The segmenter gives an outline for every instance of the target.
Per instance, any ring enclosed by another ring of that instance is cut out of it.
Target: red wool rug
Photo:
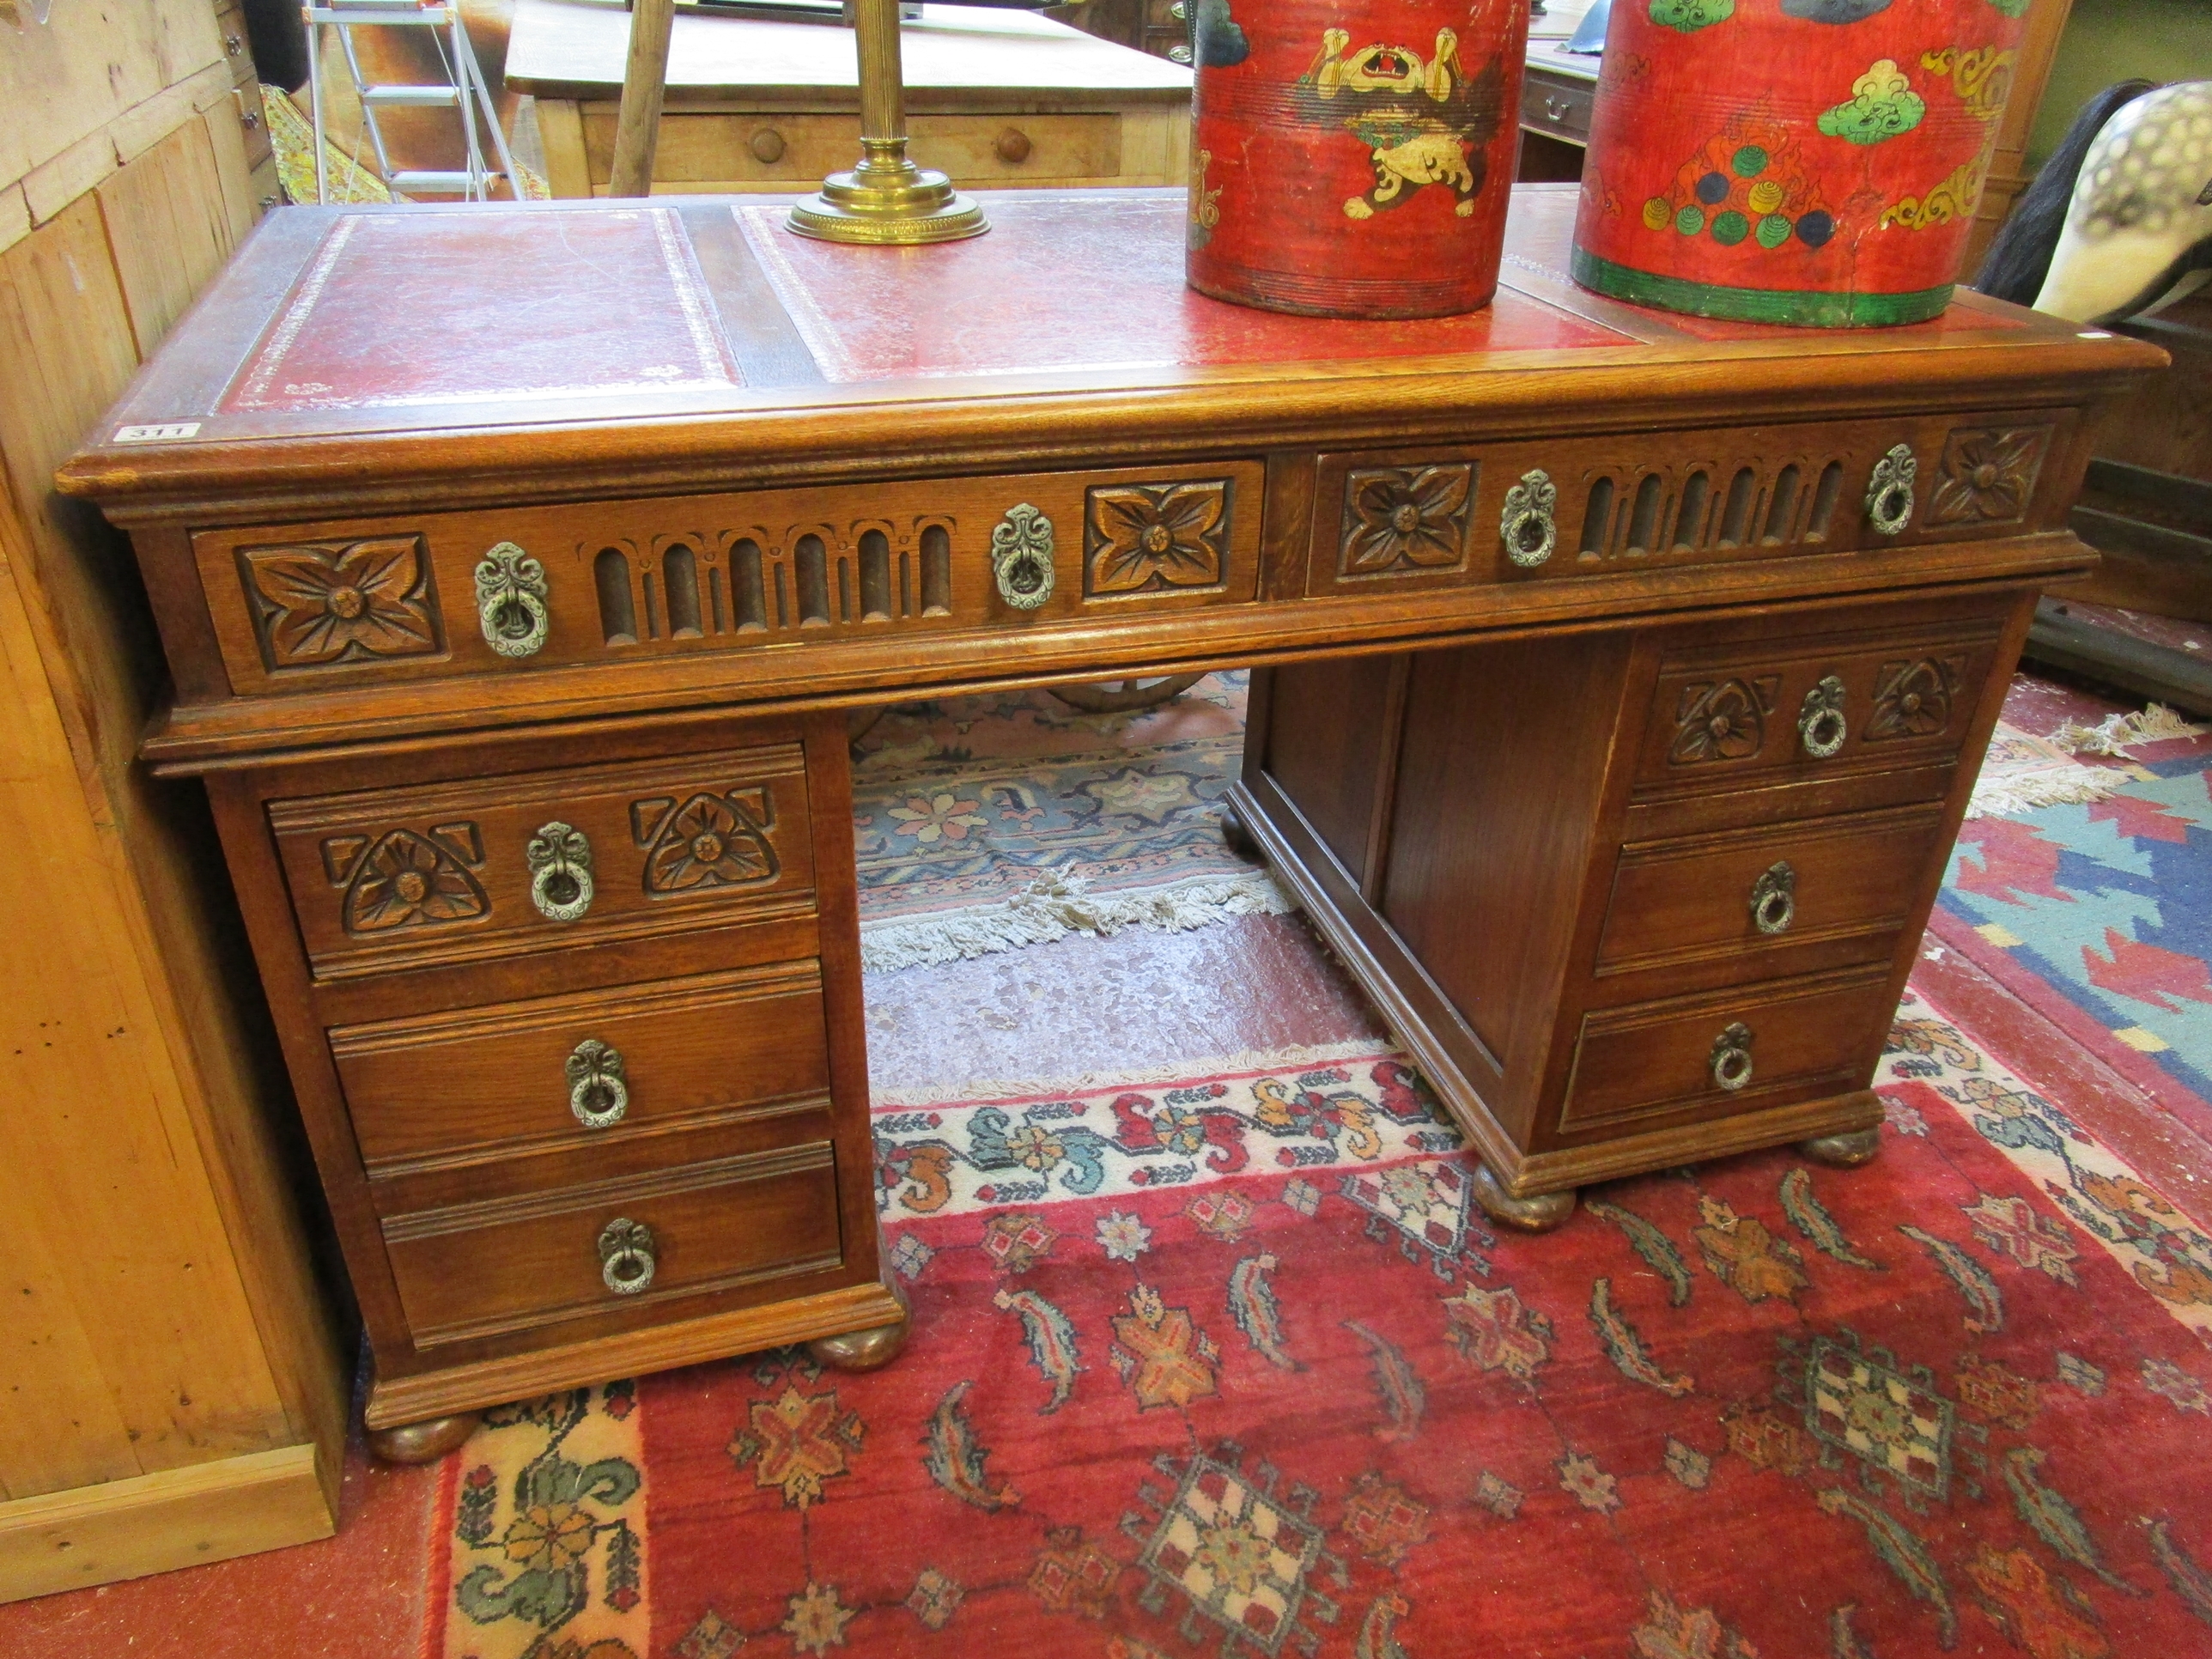
[[[2212,1654],[2212,1241],[2069,1115],[1911,998],[1883,1066],[1890,1121],[1875,1164],[1842,1173],[1774,1152],[1596,1188],[1565,1229],[1540,1239],[1495,1236],[1469,1204],[1465,1158],[1389,1051],[1303,1052],[1187,1076],[982,1102],[887,1105],[878,1116],[886,1235],[914,1304],[915,1339],[896,1365],[867,1377],[823,1372],[788,1351],[551,1398],[503,1413],[447,1466],[424,1654],[457,1659],[728,1659],[733,1655],[1439,1659],[1459,1656],[1726,1659],[2016,1654],[2049,1659]]]

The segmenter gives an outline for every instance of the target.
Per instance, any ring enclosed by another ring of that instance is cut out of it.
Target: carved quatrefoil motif
[[[1964,677],[1965,658],[1956,656],[1883,663],[1877,676],[1873,713],[1863,737],[1867,742],[1939,735],[1949,726],[1954,696]]]
[[[1957,430],[1949,435],[1930,500],[1929,521],[1939,525],[2017,520],[2024,517],[2033,497],[2052,429],[2048,426],[2015,430],[1989,428]]]
[[[1774,713],[1778,677],[1768,676],[1749,682],[1736,678],[1685,686],[1678,707],[1678,732],[1668,750],[1670,764],[1685,765],[1743,759],[1757,754],[1764,742],[1764,720]]]
[[[239,553],[241,574],[267,667],[275,670],[433,654],[440,650],[428,561],[419,537],[411,535],[337,544],[248,548]]]
[[[647,849],[643,879],[647,894],[673,894],[706,888],[757,884],[776,878],[781,865],[766,834],[775,825],[772,795],[765,785],[719,793],[696,793],[678,804],[674,798],[657,798],[632,803],[631,816],[635,840]]]
[[[471,920],[489,913],[489,900],[473,871],[483,863],[477,825],[469,821],[433,826],[426,835],[407,828],[392,829],[379,836],[358,834],[329,837],[319,845],[325,872],[333,884],[344,888],[343,920],[348,932],[356,935],[386,933],[402,927],[442,924]]]
[[[1091,488],[1086,493],[1085,579],[1086,595],[1102,597],[1152,591],[1219,586],[1224,579],[1228,526],[1228,480],[1217,480]]]
[[[1344,576],[1372,576],[1460,567],[1466,557],[1467,529],[1474,490],[1474,467],[1469,463],[1415,468],[1356,469],[1347,473],[1339,570]]]

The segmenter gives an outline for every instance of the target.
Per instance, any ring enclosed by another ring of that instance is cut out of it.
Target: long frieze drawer
[[[792,744],[623,764],[586,767],[271,803],[268,811],[304,943],[316,976],[329,979],[633,937],[742,914],[763,917],[810,912],[815,899],[803,750]]]
[[[195,556],[232,685],[240,694],[325,687],[334,682],[448,676],[700,651],[752,650],[805,639],[878,638],[1252,600],[1256,594],[1263,469],[1255,461],[1184,466],[907,482],[214,530],[194,535]]]
[[[1907,920],[1941,835],[1945,816],[1942,802],[1902,809],[1623,846],[1598,953],[1597,971],[1603,975],[1728,956],[1738,960],[1741,979],[1771,975],[1779,960],[1800,947],[1844,939],[1859,940],[1869,957],[1887,957],[1893,936]]]
[[[2073,428],[2070,414],[2049,411],[1988,416],[1936,416],[1664,432],[1451,448],[1325,454],[1319,459],[1307,591],[1320,593],[1599,576],[1739,560],[1847,553],[2057,526],[2069,507],[2064,456]]]
[[[1885,1030],[1892,1010],[1889,963],[1698,997],[1593,1012],[1584,1016],[1559,1125],[1565,1135],[1630,1119],[1694,1111],[1705,1115],[1729,1115],[1820,1093],[1865,1086],[1863,1061]]]
[[[1925,629],[1808,639],[1771,645],[1741,644],[1670,655],[1662,665],[1638,761],[1637,789],[1734,790],[1751,781],[1808,779],[1826,774],[1915,765],[1957,751],[1966,735],[1998,646],[1997,621],[1969,614],[1940,634]]]
[[[389,1217],[382,1224],[389,1261],[414,1341],[423,1347],[740,1287],[750,1281],[833,1267],[842,1258],[832,1146],[826,1141],[687,1166],[647,1176]]]
[[[810,962],[665,981],[659,984],[332,1030],[329,1037],[362,1155],[371,1176],[442,1154],[593,1144],[695,1120],[823,1100],[830,1085],[819,967]]]

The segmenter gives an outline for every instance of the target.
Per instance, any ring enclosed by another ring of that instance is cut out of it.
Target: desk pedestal
[[[1376,1001],[1483,1159],[1485,1206],[1501,1223],[1538,1231],[1565,1219],[1578,1186],[1788,1141],[1830,1163],[1864,1162],[1882,1112],[1869,1085],[2032,611],[2032,595],[2013,591],[1942,601],[1879,605],[1294,665],[1255,674],[1244,775],[1231,794],[1240,831],[1273,866]]]

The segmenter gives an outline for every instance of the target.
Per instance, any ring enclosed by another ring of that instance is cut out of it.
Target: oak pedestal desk
[[[1317,322],[1219,305],[1182,287],[1182,191],[1022,192],[988,198],[988,236],[912,252],[842,248],[790,237],[757,199],[312,210],[273,214],[61,476],[131,533],[174,672],[174,700],[144,744],[155,769],[204,777],[376,1361],[367,1417],[388,1451],[426,1453],[491,1401],[784,1342],[859,1366],[896,1352],[905,1312],[879,1267],[862,1024],[844,712],[901,696],[1244,664],[1261,668],[1234,833],[1262,850],[1388,1016],[1480,1154],[1491,1212],[1530,1228],[1561,1220],[1578,1183],[1786,1140],[1845,1163],[1871,1152],[1872,1069],[2039,586],[2092,562],[2064,526],[2101,410],[2160,360],[2154,350],[1966,295],[1943,319],[1903,331],[1806,335],[1656,316],[1576,292],[1561,275],[1573,191],[1534,186],[1516,197],[1504,289],[1473,317],[1407,324]]]

